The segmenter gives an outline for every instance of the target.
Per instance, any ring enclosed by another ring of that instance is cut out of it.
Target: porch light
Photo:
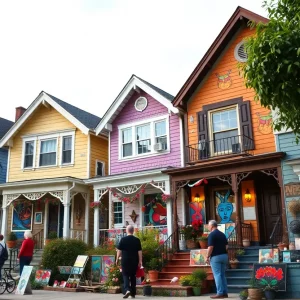
[[[247,188],[245,193],[244,198],[246,202],[251,202],[251,194],[248,188]]]
[[[201,202],[200,197],[198,193],[196,193],[194,198],[194,202]]]

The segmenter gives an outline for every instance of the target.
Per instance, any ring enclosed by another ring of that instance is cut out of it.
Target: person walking
[[[219,299],[228,298],[228,294],[227,281],[225,276],[225,272],[228,264],[228,253],[227,255],[228,247],[228,242],[226,237],[224,233],[223,233],[217,229],[217,222],[214,220],[209,220],[208,227],[211,232],[208,237],[208,254],[207,258],[206,263],[210,263],[214,277],[215,282],[217,291],[216,295],[209,297],[215,299]]]
[[[8,254],[7,247],[6,243],[4,241],[4,237],[1,233],[0,235],[0,280],[2,277],[2,269],[5,262],[8,258]]]
[[[142,265],[142,249],[140,240],[137,237],[133,236],[134,231],[134,227],[132,225],[128,225],[126,229],[127,236],[123,237],[120,241],[119,245],[117,247],[117,253],[116,264],[121,256],[121,263],[124,286],[125,295],[123,297],[124,299],[130,297],[135,299],[136,291],[136,276],[137,268],[140,268]]]
[[[21,248],[19,252],[18,257],[20,264],[20,276],[21,276],[23,269],[25,265],[30,265],[31,259],[32,261],[34,246],[34,242],[32,238],[32,234],[30,230],[26,230],[24,233],[24,240],[22,243]]]

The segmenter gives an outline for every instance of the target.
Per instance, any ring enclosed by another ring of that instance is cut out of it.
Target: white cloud
[[[229,1],[217,0],[206,1],[196,0],[167,0],[163,1],[155,0],[59,0],[17,1],[0,1],[0,37],[1,41],[0,54],[0,116],[13,120],[15,107],[20,106],[27,107],[42,90],[81,108],[102,116],[133,73],[174,95],[176,94],[235,10],[238,5],[266,16],[260,0]]]

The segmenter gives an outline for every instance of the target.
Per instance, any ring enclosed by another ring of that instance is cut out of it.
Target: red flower
[[[256,279],[262,279],[265,275],[264,267],[263,269],[262,267],[260,268],[256,271],[256,276],[255,274]]]
[[[283,271],[281,268],[277,270],[275,276],[278,281],[283,279]]]

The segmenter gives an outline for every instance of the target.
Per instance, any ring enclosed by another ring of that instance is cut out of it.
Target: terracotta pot
[[[153,270],[149,270],[148,273],[148,277],[150,281],[150,282],[154,282],[158,280],[158,277],[159,271]]]
[[[188,240],[187,239],[186,244],[187,249],[193,249],[198,248],[198,245],[196,241],[192,240]]]
[[[250,245],[250,240],[249,239],[245,239],[241,242],[243,243],[243,247],[249,247]]]
[[[208,241],[201,241],[200,239],[199,244],[201,249],[207,249],[208,247]]]
[[[248,295],[249,299],[254,300],[261,300],[263,296],[263,291],[261,289],[249,288],[248,291]]]
[[[231,269],[237,269],[238,265],[238,262],[230,262],[230,265]]]
[[[16,248],[16,245],[17,241],[6,241],[7,247],[10,248]]]

